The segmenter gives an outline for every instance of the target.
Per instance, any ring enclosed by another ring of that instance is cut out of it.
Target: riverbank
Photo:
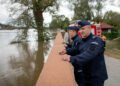
[[[25,29],[25,27],[21,27],[13,26],[8,24],[4,24],[0,23],[0,30],[7,30],[20,29]]]
[[[108,56],[110,56],[117,59],[120,59],[120,44],[119,46],[120,42],[120,39],[116,39],[118,40],[107,40],[106,43],[106,47],[105,54]]]

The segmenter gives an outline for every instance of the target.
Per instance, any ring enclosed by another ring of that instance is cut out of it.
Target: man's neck
[[[85,37],[87,38],[82,38],[84,41],[89,40],[90,37],[92,33],[91,33],[87,36]]]
[[[89,37],[91,33],[90,33],[83,38],[85,38]]]

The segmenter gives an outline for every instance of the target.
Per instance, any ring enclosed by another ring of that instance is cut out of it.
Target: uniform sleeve
[[[67,48],[66,50],[68,55],[76,55],[78,51],[77,47],[73,47],[71,48]]]
[[[66,50],[67,49],[72,47],[72,45],[71,44],[67,44]]]
[[[76,44],[74,47],[68,48],[66,50],[68,55],[76,55],[78,52],[78,48],[80,44],[79,42],[77,43]]]
[[[80,64],[80,65],[85,63],[97,57],[97,55],[101,54],[104,50],[104,46],[102,41],[99,41],[95,42],[91,42],[90,46],[82,53],[75,56],[71,56],[70,58],[70,62],[73,64]]]

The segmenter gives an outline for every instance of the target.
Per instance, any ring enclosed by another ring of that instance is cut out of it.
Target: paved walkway
[[[105,86],[120,86],[120,60],[106,56],[105,55],[106,62],[108,73],[108,77],[109,77],[107,81],[105,82]]]

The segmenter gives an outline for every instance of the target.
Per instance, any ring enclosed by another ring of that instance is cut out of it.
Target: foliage
[[[74,3],[74,15],[73,20],[79,20],[77,19],[84,20],[91,20],[93,16],[92,7],[93,9],[92,5],[89,4],[90,0],[74,0],[73,5]]]
[[[120,32],[116,29],[115,29],[110,32],[112,33],[105,32],[101,33],[104,35],[109,39],[113,39],[118,37],[119,33]]]
[[[70,3],[73,3],[74,11],[74,15],[73,20],[92,20],[97,22],[101,22],[102,20],[103,15],[102,17],[102,11],[101,13],[103,6],[104,8],[104,4],[103,1],[105,2],[107,0],[68,0]]]
[[[49,27],[51,28],[49,29],[55,29],[60,28],[65,30],[66,32],[69,25],[69,19],[63,15],[55,15],[51,18],[53,18],[52,22],[51,22]]]
[[[50,1],[46,0],[9,0],[12,2],[10,3],[14,5],[12,6],[11,6],[10,10],[11,14],[10,12],[11,17],[12,17],[17,14],[17,16],[18,14],[17,19],[14,19],[14,23],[17,23],[15,24],[20,25],[28,27],[37,27],[36,25],[41,22],[41,26],[43,23],[43,19],[44,21],[43,16],[43,12],[53,12],[57,10],[59,6],[58,2],[60,1],[58,0],[48,0]]]
[[[94,6],[94,11],[95,9],[94,14],[93,22],[94,21],[99,22],[102,22],[103,14],[102,13],[102,9],[103,9],[105,5],[105,1],[108,1],[106,0],[94,0],[94,3],[96,3]],[[104,3],[103,4],[103,2],[104,2]]]
[[[111,11],[107,11],[104,16],[103,20],[104,22],[113,26],[114,26],[115,31],[114,29],[111,34],[108,34],[109,38],[111,38],[112,39],[117,37],[120,36],[120,31],[119,33],[120,29],[120,22],[119,24],[120,20],[119,17],[120,19],[120,13]]]
[[[114,26],[116,29],[120,29],[120,13],[111,11],[107,11],[105,14],[103,19],[104,21],[105,22],[109,24]]]
[[[48,36],[46,39],[46,32],[43,31],[45,31],[43,27],[43,20],[44,22],[43,14],[44,12],[48,12],[53,13],[58,9],[60,2],[60,0],[10,0],[12,5],[10,9],[12,10],[10,10],[11,14],[11,18],[12,17],[15,15],[16,15],[18,16],[14,19],[14,23],[18,25],[19,26],[23,26],[29,28],[36,28],[38,33],[38,41],[43,41],[47,39],[48,41]]]

